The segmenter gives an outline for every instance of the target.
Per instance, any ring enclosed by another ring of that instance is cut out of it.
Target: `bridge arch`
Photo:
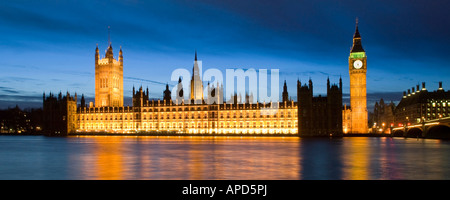
[[[396,130],[394,131],[393,132],[393,136],[396,137],[403,137],[404,135],[404,130]]]
[[[437,125],[435,126],[429,127],[426,133],[426,138],[443,139],[450,139],[450,127],[446,125]]]
[[[422,135],[423,131],[419,128],[417,127],[416,127],[409,129],[406,133],[406,137],[414,137],[412,138],[422,137]]]

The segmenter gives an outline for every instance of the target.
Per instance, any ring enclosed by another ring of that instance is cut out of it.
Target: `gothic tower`
[[[112,106],[113,107],[122,107],[124,98],[123,97],[123,58],[122,49],[120,48],[118,60],[114,59],[113,54],[113,50],[110,40],[109,42],[109,46],[106,51],[105,57],[100,60],[99,50],[97,44],[95,55],[95,106],[98,107]]]
[[[163,95],[163,100],[165,101],[166,105],[170,105],[172,102],[171,96],[171,92],[169,88],[169,86],[170,85],[166,84],[166,90],[164,90]]]
[[[366,89],[367,57],[361,43],[361,37],[358,28],[358,19],[356,22],[356,28],[353,39],[353,45],[350,53],[349,60],[350,87],[350,95],[351,117],[351,133],[368,133],[368,121],[367,102]]]
[[[283,88],[282,97],[282,101],[284,102],[288,102],[289,100],[289,96],[287,90],[286,80],[285,80]]]
[[[200,72],[201,74],[198,64],[197,57],[197,53],[195,50],[195,57],[193,69],[193,73],[191,81],[191,88],[190,86],[191,92],[191,101],[192,101],[196,104],[201,104],[203,99],[203,89],[202,80],[200,76]]]

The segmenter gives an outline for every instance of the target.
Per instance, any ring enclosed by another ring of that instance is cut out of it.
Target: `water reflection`
[[[369,179],[368,169],[369,169],[371,153],[373,153],[369,149],[371,145],[368,144],[368,140],[365,138],[354,138],[351,140],[346,140],[344,145],[341,146],[345,147],[342,152],[344,156],[342,156],[343,168],[343,179],[356,180],[365,180]]]
[[[325,180],[342,179],[348,180],[385,179],[450,179],[450,141],[423,139],[385,138],[337,138],[303,139],[292,137],[281,138],[267,137],[186,137],[86,136],[81,137],[0,136],[0,179],[96,179],[106,180],[141,179],[185,179],[194,180],[217,179],[266,179],[273,180],[302,179]]]
[[[100,179],[104,180],[113,179],[189,179],[193,180],[216,179],[298,179],[298,156],[299,139],[294,137],[280,138],[233,137],[150,137],[110,137],[106,136],[90,137],[74,137],[70,139],[78,142],[90,144],[84,151],[91,153],[82,155],[80,161],[84,162],[78,173],[84,175],[83,179]]]

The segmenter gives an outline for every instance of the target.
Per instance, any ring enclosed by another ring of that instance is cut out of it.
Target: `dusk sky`
[[[355,18],[359,18],[359,30],[367,57],[367,88],[369,108],[377,100],[383,98],[387,101],[397,101],[401,99],[402,92],[424,81],[428,90],[436,90],[441,80],[446,91],[450,88],[450,1],[379,0],[375,1],[347,0],[343,1],[263,0],[203,0],[195,1],[181,0],[147,1],[130,0],[120,1],[72,1],[68,0],[40,1],[0,1],[0,108],[14,107],[17,103],[22,108],[42,106],[42,94],[65,92],[83,94],[89,99],[93,99],[95,89],[94,54],[97,43],[103,58],[108,42],[108,25],[115,58],[121,46],[124,58],[124,97],[131,97],[132,86],[149,88],[152,98],[162,98],[165,83],[174,84],[170,80],[172,71],[178,68],[192,69],[195,49],[203,63],[203,69],[216,68],[224,72],[228,68],[280,69],[280,88],[286,79],[290,96],[296,99],[296,84],[297,78],[304,82],[311,78],[314,84],[315,95],[326,95],[326,78],[330,78],[331,83],[338,83],[339,77],[343,78],[344,94],[349,94],[348,58],[355,29]]]

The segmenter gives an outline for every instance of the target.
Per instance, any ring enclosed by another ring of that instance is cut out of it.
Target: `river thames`
[[[212,179],[227,180],[390,180],[407,180],[450,179],[450,141],[429,139],[374,137],[314,138],[280,137],[219,137],[175,136],[81,136],[59,137],[33,136],[0,136],[0,179],[5,180],[164,180],[208,180]]]

